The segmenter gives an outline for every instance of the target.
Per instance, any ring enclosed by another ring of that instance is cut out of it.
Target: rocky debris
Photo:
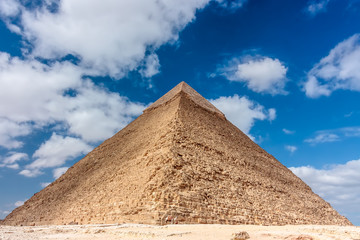
[[[295,237],[291,237],[290,240],[314,240],[314,238],[308,235],[302,235]]]
[[[249,234],[245,231],[241,231],[243,232],[235,233],[234,232],[233,236],[231,240],[243,240],[250,239],[250,238]]]
[[[180,84],[149,108],[140,116],[123,129],[97,147],[54,182],[32,197],[6,217],[4,224],[11,225],[94,224],[135,223],[164,225],[172,222],[182,224],[241,224],[264,225],[312,224],[321,225],[352,225],[347,219],[336,212],[328,203],[312,192],[308,186],[272,156],[255,143],[229,121],[203,97],[185,83]]]
[[[94,225],[68,225],[36,226],[32,227],[26,226],[22,227],[6,226],[0,226],[0,240],[35,240],[44,239],[71,240],[75,239],[104,240],[116,240],[120,239],[125,240],[143,239],[162,240],[166,239],[171,240],[179,239],[194,240],[202,239],[211,240],[230,240],[235,232],[246,231],[252,237],[249,239],[264,240],[287,240],[294,239],[302,235],[310,236],[317,240],[341,239],[342,240],[359,240],[360,230],[358,227],[350,226],[336,226],[302,225],[273,226],[269,227],[264,226],[246,225],[239,226],[229,225],[210,225],[206,224],[176,225],[156,226],[152,225],[128,224],[121,224],[101,225],[98,224]]]

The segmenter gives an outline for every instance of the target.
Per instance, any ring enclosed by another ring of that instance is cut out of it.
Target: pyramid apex
[[[193,102],[202,107],[212,112],[214,112],[218,114],[224,118],[224,114],[195,90],[184,81],[182,81],[168,92],[143,111],[146,112],[158,107],[170,101],[171,100],[180,93],[182,92],[186,94]]]

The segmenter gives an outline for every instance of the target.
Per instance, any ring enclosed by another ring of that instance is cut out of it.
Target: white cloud
[[[296,167],[291,167],[290,170],[303,180],[312,188],[314,192],[318,194],[333,205],[338,211],[347,215],[353,215],[355,216],[360,214],[360,164],[360,160],[353,160],[344,164],[331,166],[330,168],[317,169],[310,166]]]
[[[80,139],[67,136],[66,137],[58,135],[55,133],[53,133],[50,139],[43,143],[35,152],[32,157],[34,160],[33,162],[25,166],[25,169],[18,174],[28,177],[36,177],[44,173],[40,169],[57,167],[63,165],[66,161],[71,160],[77,157],[87,153],[92,150],[92,147]],[[66,168],[58,168],[53,171],[54,177],[55,179]]]
[[[290,130],[283,128],[282,131],[286,134],[290,135],[295,133],[295,131],[291,130]]]
[[[69,168],[67,167],[59,167],[61,168],[57,168],[53,169],[53,176],[55,180],[57,179],[66,172]],[[42,185],[40,186],[44,188],[51,184],[51,182],[43,182],[39,184]]]
[[[294,153],[298,148],[295,146],[290,145],[286,145],[285,148],[287,150],[292,153]]]
[[[245,57],[240,60],[238,59],[234,59],[225,66],[217,69],[217,72],[226,77],[228,80],[233,81],[242,82],[246,83],[247,87],[253,91],[260,93],[268,93],[273,95],[278,94],[284,94],[288,93],[284,90],[287,80],[286,75],[287,69],[278,59],[274,59],[267,57]]]
[[[316,77],[309,75],[308,78],[307,82],[304,85],[304,89],[308,97],[315,98],[322,96],[330,96],[332,92],[332,90],[330,90],[330,86],[326,84],[322,85],[319,82]]]
[[[7,157],[6,156],[2,162],[5,164],[13,164],[17,162],[22,160],[26,160],[28,159],[28,155],[26,153],[14,152],[10,152],[10,153]]]
[[[6,215],[10,214],[10,211],[2,211],[2,214]]]
[[[215,0],[219,5],[220,6],[224,8],[232,10],[236,10],[242,7],[247,1],[248,0]]]
[[[351,37],[338,44],[337,46],[330,51],[329,55],[320,60],[308,73],[308,78],[304,86],[304,91],[308,97],[315,98],[322,96],[329,96],[333,91],[341,89],[356,91],[360,91],[360,34],[356,34]]]
[[[19,167],[18,163],[17,162],[24,160],[28,160],[28,156],[26,153],[14,152],[9,152],[5,158],[1,161],[0,162],[0,167],[5,167],[13,169],[18,169]]]
[[[25,169],[21,171],[20,170],[19,174],[24,176],[27,177],[36,177],[43,174],[43,172],[38,169]]]
[[[321,143],[332,142],[339,141],[340,139],[338,135],[332,133],[320,132],[322,133],[318,133],[314,138],[309,138],[304,141],[307,142],[311,144],[316,144]]]
[[[68,167],[60,167],[62,168],[57,168],[53,170],[53,175],[54,179],[57,179],[58,178],[65,173],[68,169]]]
[[[64,116],[66,122],[69,126],[69,132],[79,136],[86,141],[94,142],[108,138],[124,127],[136,116],[140,115],[145,107],[143,104],[131,102],[127,98],[120,96],[116,93],[109,92],[103,89],[96,87],[89,81],[87,87],[79,89],[78,94],[75,98],[68,99],[66,112]]]
[[[51,182],[44,182],[40,183],[41,187],[44,188],[51,184]]]
[[[30,122],[38,129],[53,123],[61,124],[72,134],[82,137],[85,141],[94,142],[108,138],[127,124],[136,116],[140,114],[145,105],[131,102],[126,98],[95,85],[88,79],[82,79],[82,69],[68,62],[55,63],[51,65],[43,64],[34,60],[22,60],[4,53],[0,53],[0,145],[9,148],[22,147],[22,142],[16,139],[16,137],[27,135],[31,133],[34,127]],[[66,94],[69,90],[75,92],[74,96]]]
[[[16,57],[10,57],[8,54],[0,52],[0,116],[4,117],[8,116],[12,121],[23,122],[30,121],[47,122],[56,120],[61,118],[63,108],[61,104],[68,99],[63,96],[64,92],[69,89],[78,89],[82,87],[86,87],[81,80],[82,71],[76,66],[68,62],[57,63],[50,65],[43,64],[34,60],[22,60]],[[12,104],[5,104],[10,102]]]
[[[25,123],[20,123],[5,118],[0,115],[0,146],[4,147],[8,149],[18,148],[22,146],[23,144],[24,143],[15,138],[23,136],[28,135],[31,131],[31,127],[29,124]],[[0,102],[0,107],[1,109],[1,105],[10,105],[6,103],[8,102],[4,102],[1,104]],[[0,94],[1,96],[1,91],[0,89]],[[0,96],[0,100],[2,97]]]
[[[50,139],[41,145],[39,149],[35,151],[33,155],[34,161],[25,168],[32,169],[36,169],[56,167],[63,165],[67,161],[74,158],[87,153],[92,150],[92,147],[87,144],[80,139],[67,136],[67,137],[60,136],[55,133],[54,132]]]
[[[140,73],[142,76],[146,78],[150,78],[160,72],[160,65],[158,57],[156,54],[152,54],[148,56],[144,59],[145,63],[142,69],[140,69]]]
[[[26,200],[22,201],[18,201],[14,203],[15,208],[16,207],[19,207],[23,205]]]
[[[313,16],[317,15],[318,13],[326,11],[326,8],[329,2],[329,0],[315,0],[317,1],[311,0],[313,1],[309,1],[308,4],[306,8],[306,12]]]
[[[276,109],[272,108],[268,109],[268,117],[269,121],[272,121],[276,119]]]
[[[342,128],[317,131],[314,136],[315,137],[306,139],[305,142],[307,142],[314,145],[320,143],[322,143],[340,141],[347,138],[356,137],[360,137],[360,127],[346,127]]]
[[[81,61],[80,65],[88,69],[96,70],[97,74],[104,75],[110,75],[116,78],[122,77],[127,71],[136,69],[149,51],[153,54],[161,45],[178,41],[178,33],[190,22],[195,19],[196,10],[202,9],[210,0],[180,1],[134,0],[122,1],[104,0],[100,2],[95,0],[63,0],[58,2],[58,11],[49,10],[46,1],[43,6],[35,9],[21,8],[20,20],[21,35],[33,44],[32,55],[48,59],[57,59],[70,54],[78,56]]]
[[[15,163],[15,164],[6,165],[6,167],[12,169],[16,170],[19,169],[20,165],[19,167],[19,164]],[[0,166],[1,168],[1,164]]]
[[[224,113],[228,120],[230,121],[246,134],[252,138],[253,138],[249,133],[254,124],[256,120],[268,120],[270,121],[275,119],[276,113],[275,109],[271,108],[267,110],[261,105],[255,102],[250,100],[246,97],[240,97],[237,95],[226,97],[221,97],[217,99],[210,100],[211,103]]]
[[[14,16],[18,14],[20,10],[19,8],[20,6],[18,1],[14,0],[1,0],[0,3],[0,16],[9,17],[10,17]]]

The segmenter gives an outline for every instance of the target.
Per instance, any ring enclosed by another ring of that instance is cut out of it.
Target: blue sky
[[[256,0],[194,0],[184,1],[126,0],[122,1],[68,0],[0,0],[0,218],[5,217],[10,211],[54,180],[92,149],[118,131],[139,115],[146,106],[157,99],[181,81],[185,81],[224,112],[229,120],[311,186],[314,191],[328,201],[342,214],[346,216],[356,225],[360,224],[360,0],[308,0],[298,1],[278,0],[274,1]]]

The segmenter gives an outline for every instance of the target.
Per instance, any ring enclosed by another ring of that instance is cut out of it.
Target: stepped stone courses
[[[96,148],[59,178],[6,217],[4,224],[13,225],[124,223],[165,224],[168,217],[176,217],[176,221],[180,223],[262,224],[267,225],[302,224],[352,225],[347,219],[336,212],[328,203],[312,192],[310,188],[277,160],[252,141],[243,133],[226,119],[223,114],[187,84],[182,82],[145,110],[143,114],[119,132]]]

